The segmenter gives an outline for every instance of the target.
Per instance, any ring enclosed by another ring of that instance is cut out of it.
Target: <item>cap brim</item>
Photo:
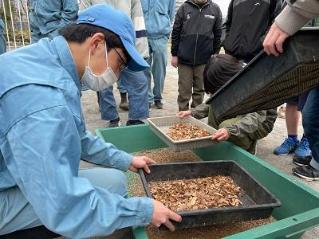
[[[141,56],[137,51],[134,45],[133,45],[124,39],[121,39],[124,46],[131,58],[127,65],[129,70],[134,71],[142,71],[148,68],[149,68],[149,66],[147,62]]]

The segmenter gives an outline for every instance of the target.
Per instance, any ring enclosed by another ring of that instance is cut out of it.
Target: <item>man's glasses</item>
[[[127,66],[127,62],[118,51],[116,48],[113,48],[116,53],[118,56],[121,62],[120,67],[119,66],[120,71],[123,71]]]

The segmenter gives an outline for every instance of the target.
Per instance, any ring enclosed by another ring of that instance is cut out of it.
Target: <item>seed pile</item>
[[[240,192],[240,187],[237,186],[231,177],[227,176],[214,176],[212,177],[199,178],[193,179],[189,179],[166,181],[150,182],[149,185],[152,194],[155,199],[162,202],[166,206],[175,211],[182,211],[203,209],[225,207],[235,207],[242,204],[239,198]]]
[[[219,239],[241,232],[248,230],[252,228],[271,223],[275,221],[271,216],[270,218],[251,221],[234,223],[230,224],[216,225],[203,227],[193,228],[188,228],[174,231],[174,232],[159,230],[155,226],[149,225],[147,228],[147,232],[149,239]]]
[[[169,128],[167,135],[174,140],[178,141],[179,140],[184,140],[196,138],[200,138],[205,137],[210,135],[211,134],[207,131],[195,125],[193,125],[189,123],[179,123],[175,124],[170,127]]]

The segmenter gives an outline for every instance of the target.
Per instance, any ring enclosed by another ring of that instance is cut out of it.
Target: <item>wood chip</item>
[[[171,209],[175,211],[185,211],[202,209],[226,207],[237,207],[242,204],[239,198],[241,190],[235,183],[231,177],[227,176],[213,176],[211,177],[165,181],[150,182],[149,184],[150,190],[154,199],[158,200]]]
[[[205,137],[210,135],[211,134],[207,131],[195,125],[193,125],[189,123],[177,123],[179,124],[175,124],[170,127],[168,132],[167,135],[174,140],[178,141],[179,140],[184,140],[196,138],[200,138]]]

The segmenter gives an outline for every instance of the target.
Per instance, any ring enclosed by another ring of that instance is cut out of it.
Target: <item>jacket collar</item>
[[[64,37],[60,36],[56,36],[52,41],[53,48],[54,48],[57,53],[62,66],[70,75],[75,83],[79,90],[81,93],[81,89],[80,78],[78,74],[76,66],[72,55],[68,44]]]
[[[188,3],[192,5],[198,7],[196,8],[202,9],[208,5],[209,5],[211,1],[209,0],[204,4],[205,5],[200,6],[194,2],[192,1],[194,0],[187,0],[186,3]]]

